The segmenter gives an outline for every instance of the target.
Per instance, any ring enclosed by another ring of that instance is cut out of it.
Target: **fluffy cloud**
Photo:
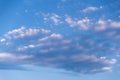
[[[73,20],[71,17],[67,16],[65,20],[71,27],[76,27],[77,25],[80,29],[84,30],[88,30],[90,26],[89,27],[90,23],[90,20],[87,18],[86,18],[79,20]]]
[[[45,14],[43,12],[42,16],[43,14],[44,20],[45,23],[50,22],[54,24],[55,25],[61,24],[62,23],[61,18],[60,16],[54,13],[50,14],[51,13]]]
[[[59,18],[61,17],[56,14],[51,14],[53,15],[49,18],[52,20],[54,20],[52,21],[56,24],[55,25],[59,24],[59,20],[60,22]]]
[[[45,14],[43,15],[44,19],[47,23],[47,24],[51,25],[53,21],[54,24],[58,24],[56,26],[60,25],[61,27],[63,24],[67,24],[71,27],[79,28],[81,30],[87,30],[95,32],[99,32],[100,30],[100,32],[112,29],[117,29],[118,28],[119,30],[120,22],[118,21],[114,21],[110,19],[101,18],[95,19],[86,17],[82,18],[74,17],[72,15],[72,17],[69,15],[63,15],[65,16],[61,15],[58,15],[54,13],[47,13],[49,14]],[[103,7],[98,8],[96,7],[89,7],[84,10],[86,11],[92,11],[97,10]]]
[[[109,19],[105,19],[99,18],[101,19],[95,20],[95,21],[89,18],[83,18],[81,19],[74,17],[73,18],[69,16],[67,16],[65,17],[65,21],[69,26],[70,27],[71,27],[75,29],[75,28],[80,30],[85,31],[91,32],[96,34],[100,34],[100,36],[104,36],[102,37],[107,38],[111,40],[119,41],[120,39],[119,32],[120,26],[119,28],[120,24],[119,25],[120,22],[118,21],[114,21]]]
[[[18,38],[22,38],[36,35],[40,33],[42,34],[46,34],[50,32],[49,30],[41,29],[33,29],[31,28],[27,29],[24,27],[20,27],[22,28],[11,30],[13,31],[9,31],[9,32],[5,34],[5,38],[12,39]]]

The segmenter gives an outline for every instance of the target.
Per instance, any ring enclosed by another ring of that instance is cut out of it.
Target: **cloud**
[[[49,14],[42,13],[43,17],[45,23],[49,23],[49,22],[53,24],[53,25],[57,25],[62,23],[61,18],[60,16],[54,13],[47,13]]]
[[[6,40],[5,42],[9,42],[12,44],[10,45],[0,44],[0,47],[4,52],[1,51],[0,56],[0,61],[3,62],[8,62],[12,64],[18,64],[22,65],[23,64],[28,64],[42,66],[52,67],[60,69],[63,69],[75,72],[82,73],[97,73],[102,72],[109,71],[111,70],[105,67],[111,67],[111,65],[115,64],[117,60],[114,58],[107,57],[106,53],[114,53],[114,51],[110,52],[112,51],[110,50],[113,43],[111,43],[111,41],[104,39],[96,35],[89,33],[84,33],[78,30],[79,31],[76,35],[76,32],[72,32],[72,34],[66,35],[59,33],[54,32],[51,30],[42,29],[30,28],[25,28],[20,27],[20,28],[12,30],[6,33],[5,35],[7,34],[7,38],[6,36],[3,36]],[[81,20],[84,22],[89,22],[86,18],[85,20]],[[75,25],[78,21],[80,20],[75,20]],[[27,32],[31,32],[29,36]],[[21,37],[21,34],[23,34],[25,35]],[[10,41],[8,37],[12,37],[10,39]],[[74,36],[70,36],[73,35],[74,33]]]
[[[53,35],[52,33],[50,37],[53,38],[61,39],[62,37],[62,35],[61,34],[57,34],[53,33]]]
[[[50,32],[49,30],[41,29],[34,29],[36,28],[32,29],[32,28],[27,29],[24,27],[20,27],[22,28],[11,30],[13,31],[10,31],[4,35],[5,37],[6,38],[11,39],[22,38],[27,37],[34,36],[41,33],[42,34],[46,34]]]
[[[45,58],[43,57],[39,60],[43,60],[38,62],[36,61],[35,61],[36,63],[34,64],[47,66],[52,67],[54,67],[59,69],[60,68],[65,69],[67,70],[76,72],[85,74],[92,73],[96,73],[110,71],[112,70],[112,68],[108,66],[111,64],[112,60],[104,59],[99,58],[94,55],[90,56],[92,55],[88,55],[82,54],[83,55],[78,55],[72,54],[74,55],[69,55],[69,57],[66,56],[66,54],[62,55],[57,55],[56,53],[55,57],[52,57],[52,56]],[[112,64],[114,64],[113,62]],[[109,67],[106,67],[107,66]]]
[[[112,21],[110,25],[115,28],[120,28],[120,22],[117,22],[113,21],[113,23]]]
[[[52,14],[50,18],[52,20],[54,20],[52,21],[56,24],[55,25],[59,24],[60,20],[58,19],[61,17],[56,14]]]
[[[91,17],[86,17],[80,18],[72,16],[72,17],[69,15],[63,15],[65,16],[61,15],[58,15],[54,13],[47,13],[49,14],[44,14],[45,21],[50,25],[53,24],[52,22],[54,22],[55,25],[57,23],[56,27],[57,26],[62,26],[68,24],[68,26],[63,26],[65,27],[69,27],[69,28],[71,27],[75,29],[75,28],[83,31],[90,31],[94,33],[94,32],[97,33],[101,33],[101,35],[106,37],[110,37],[111,36],[106,36],[109,35],[107,34],[113,32],[113,30],[117,33],[119,32],[115,29],[119,29],[119,21],[115,21],[114,19],[114,21],[110,19],[101,18],[101,17],[97,19],[89,18]],[[103,8],[102,7],[101,5],[100,8],[94,7],[89,7],[85,9],[86,11],[90,9],[90,11],[93,10],[93,11],[96,10]],[[116,33],[114,37],[113,35],[112,38],[113,36],[115,40],[119,40],[120,39],[118,35],[117,37]],[[55,17],[55,16],[58,18],[56,19],[54,21],[53,16]],[[51,18],[52,16],[52,20]]]
[[[25,45],[24,46],[23,45],[22,46],[17,48],[18,51],[24,51],[28,49],[34,49],[35,48],[43,47],[46,46],[47,47],[47,46],[51,46],[59,43],[57,41],[61,40],[60,42],[62,43],[67,43],[67,40],[62,40],[63,39],[63,35],[60,34],[57,34],[57,33],[52,33],[53,34],[48,35],[38,39],[37,44],[28,44],[28,45]],[[45,52],[50,50],[39,50],[43,52]],[[55,41],[55,44],[52,42],[53,39]],[[68,42],[69,43],[69,42]],[[51,49],[50,49],[51,50]]]
[[[0,42],[5,42],[7,40],[3,38],[1,40],[0,38]]]
[[[108,25],[107,27],[107,22],[104,20],[101,19],[97,21],[95,28],[95,30],[99,31],[103,31],[107,29]]]
[[[115,64],[116,63],[116,59],[108,60],[105,58],[100,58],[102,57],[98,58],[94,55],[87,55],[81,54],[83,55],[79,54],[81,55],[75,55],[71,56],[72,59],[79,62],[80,61],[86,61],[95,62],[99,62],[105,64]]]
[[[88,7],[82,10],[82,12],[86,13],[87,12],[95,11],[99,9],[99,8],[91,6],[89,7]]]
[[[112,68],[110,67],[105,67],[98,69],[94,69],[89,72],[91,73],[96,73],[101,72],[112,71]]]
[[[27,49],[32,49],[38,47],[36,45],[30,44],[29,45],[20,47],[17,48],[18,51],[23,51]]]
[[[24,55],[20,54],[22,55],[18,55],[11,53],[0,53],[0,62],[3,61],[3,62],[6,61],[4,62],[9,61],[9,62],[12,61],[16,61],[29,59],[33,57],[32,55]]]
[[[89,31],[94,31],[95,33],[96,31],[104,31],[111,28],[114,28],[114,27],[112,27],[112,26],[115,26],[115,25],[113,25],[113,22],[107,20],[104,20],[104,19],[99,19],[94,22],[93,20],[86,17],[81,19],[77,19],[77,18],[74,19],[74,18],[71,18],[70,16],[68,16],[65,18],[65,20],[67,22],[67,24],[69,24],[70,25],[70,27],[75,27],[75,28],[79,28],[80,30],[89,30]],[[117,24],[115,24],[119,26],[118,24],[120,23],[117,22]],[[110,25],[111,24],[111,25]],[[110,27],[111,26],[111,27]]]
[[[83,30],[88,30],[90,26],[89,25],[91,24],[89,19],[87,18],[86,18],[79,20],[73,20],[71,17],[67,16],[65,20],[71,27],[78,27]]]
[[[68,27],[72,27],[72,28],[84,31],[86,31],[94,33],[99,34],[105,38],[107,38],[111,40],[119,41],[120,40],[119,31],[119,25],[120,27],[119,22],[120,21],[114,21],[109,19],[105,19],[101,18],[97,20],[89,19],[91,18],[86,18],[86,17],[81,19],[74,17],[73,18],[67,15],[64,19],[65,19],[65,23],[69,25]]]

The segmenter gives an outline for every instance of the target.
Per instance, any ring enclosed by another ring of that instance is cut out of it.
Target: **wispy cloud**
[[[112,68],[110,67],[105,67],[98,69],[94,69],[90,71],[90,73],[94,73],[101,72],[112,71]]]
[[[88,7],[82,10],[82,12],[86,13],[87,12],[95,11],[99,9],[99,8],[93,6],[89,6],[91,7]]]
[[[0,42],[5,42],[7,40],[3,38],[1,40],[0,38]]]
[[[4,61],[2,62],[9,62],[7,61],[11,62],[9,61],[13,62],[17,62],[16,61],[29,59],[33,57],[32,55],[23,55],[21,54],[19,55],[11,53],[0,53],[0,62]]]

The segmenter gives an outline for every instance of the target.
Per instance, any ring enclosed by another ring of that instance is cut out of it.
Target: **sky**
[[[41,80],[39,79],[46,80],[114,80],[119,80],[120,72],[120,7],[120,0],[62,0],[0,0],[0,58],[0,80]]]

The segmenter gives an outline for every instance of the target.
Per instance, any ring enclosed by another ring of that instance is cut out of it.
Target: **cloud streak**
[[[82,10],[82,12],[86,13],[89,12],[98,10],[99,8],[91,6],[89,7],[88,7]]]

